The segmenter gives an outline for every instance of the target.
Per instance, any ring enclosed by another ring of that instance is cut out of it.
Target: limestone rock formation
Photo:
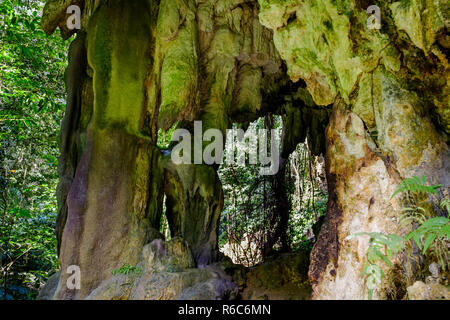
[[[407,288],[408,294],[408,298],[411,300],[450,300],[450,290],[446,286],[436,283],[430,283],[426,284],[421,281],[417,281],[411,286]]]
[[[245,287],[242,291],[241,296],[242,300],[309,300],[311,295],[311,288],[307,275],[309,264],[309,252],[301,252],[297,253],[289,253],[274,257],[262,264],[252,268],[245,274]]]
[[[187,243],[180,238],[175,238],[165,244],[160,238],[155,240],[143,248],[139,263],[133,273],[115,275],[104,281],[85,298],[89,300],[166,300],[170,299],[193,300],[205,300],[228,299],[236,296],[238,291],[237,285],[232,282],[231,278],[218,268],[211,267],[200,269],[195,267],[193,256]]]
[[[441,273],[439,265],[436,263],[431,263],[428,269],[430,274],[430,275],[426,277],[425,282],[421,281],[417,281],[412,285],[407,288],[407,295],[408,299],[413,300],[450,300],[450,289],[449,284],[448,273]]]
[[[368,241],[347,242],[345,238],[356,231],[403,232],[398,226],[400,198],[391,200],[390,196],[401,179],[415,175],[425,175],[431,183],[443,185],[440,196],[449,194],[450,177],[449,38],[448,32],[450,11],[446,0],[373,1],[381,11],[380,28],[371,28],[367,1],[295,0],[114,0],[47,0],[41,27],[50,34],[59,26],[65,39],[77,33],[71,45],[66,80],[68,95],[66,113],[61,136],[60,181],[58,189],[59,212],[57,230],[61,271],[54,299],[210,299],[235,297],[237,289],[228,276],[213,267],[218,259],[217,236],[218,220],[223,204],[223,194],[214,165],[175,165],[168,160],[169,151],[157,148],[158,132],[175,126],[192,132],[193,120],[202,120],[204,130],[214,127],[224,132],[235,122],[245,124],[269,113],[285,115],[285,132],[282,155],[285,159],[306,137],[315,155],[325,154],[329,199],[326,217],[311,255],[309,274],[314,299],[364,299],[368,296],[361,273]],[[397,257],[395,267],[384,270],[391,276],[375,291],[375,298],[402,298],[418,275],[418,268],[408,272],[404,266],[404,257]],[[167,215],[172,235],[183,238],[166,243],[157,238],[165,194],[167,198]],[[68,30],[66,7],[77,4],[81,10],[81,30]],[[78,265],[82,273],[80,290],[68,290],[66,268]],[[141,275],[111,275],[124,264],[140,267]],[[430,216],[443,214],[435,203],[428,209]],[[264,290],[254,289],[249,297],[266,294]],[[250,276],[256,280],[266,267],[262,267]]]
[[[326,132],[327,148],[326,156],[329,197],[327,215],[311,257],[310,277],[314,292],[313,297],[319,299],[363,299],[367,297],[360,272],[365,261],[363,255],[368,245],[361,240],[356,244],[345,243],[345,237],[357,231],[397,232],[399,202],[389,199],[394,187],[402,178],[425,175],[433,183],[443,185],[447,195],[449,190],[449,156],[448,138],[449,82],[448,61],[445,54],[449,44],[445,29],[448,25],[449,11],[447,1],[425,2],[421,1],[377,2],[381,11],[382,25],[380,29],[370,29],[365,5],[357,1],[287,1],[261,0],[260,22],[274,31],[274,43],[288,66],[288,73],[293,81],[303,79],[316,104],[325,106],[333,103],[333,112]],[[390,289],[388,284],[382,284],[383,290],[377,290],[378,298],[385,298]]]
[[[37,298],[37,300],[52,300],[56,291],[58,284],[59,284],[60,272],[57,272],[51,276],[47,281],[47,282],[44,287],[42,287]]]

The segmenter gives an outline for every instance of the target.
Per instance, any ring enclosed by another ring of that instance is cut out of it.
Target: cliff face
[[[67,81],[67,108],[61,136],[60,182],[58,192],[60,209],[57,226],[62,271],[72,264],[79,266],[82,273],[80,290],[69,290],[66,285],[68,274],[62,272],[54,299],[82,299],[99,293],[100,284],[111,281],[111,272],[125,264],[136,265],[146,259],[145,251],[159,229],[164,193],[167,197],[167,216],[172,234],[185,240],[195,259],[186,268],[210,265],[218,260],[217,239],[218,220],[223,204],[222,189],[214,165],[175,165],[167,154],[156,148],[158,132],[175,126],[192,131],[194,120],[202,120],[203,129],[216,128],[223,132],[235,122],[246,123],[270,112],[287,115],[282,155],[286,156],[307,137],[314,154],[325,153],[329,198],[327,214],[311,256],[309,277],[315,299],[362,299],[368,296],[360,272],[364,263],[367,240],[345,241],[347,235],[360,231],[398,232],[400,200],[389,200],[400,179],[424,174],[432,184],[442,184],[447,193],[450,180],[450,151],[448,146],[450,129],[448,51],[450,43],[448,33],[449,10],[447,1],[374,1],[380,9],[380,29],[370,27],[377,21],[365,11],[370,4],[364,1],[296,0],[204,0],[64,1],[48,0],[44,11],[42,28],[49,34],[59,26],[64,37],[78,33],[71,45]],[[81,8],[81,30],[68,30],[66,9],[71,3]],[[374,296],[382,299],[397,287],[405,288],[406,280],[396,283],[385,281]],[[400,257],[391,273],[393,278],[414,278],[414,273],[407,275]],[[199,283],[207,282],[209,275],[200,275]]]
[[[405,177],[426,175],[433,183],[449,186],[449,106],[448,39],[447,30],[449,18],[448,1],[387,1],[379,2],[381,29],[369,28],[375,21],[364,11],[367,7],[360,1],[261,1],[260,22],[274,31],[274,43],[288,67],[288,74],[292,80],[303,79],[316,104],[321,105],[333,104],[333,112],[326,133],[327,150],[326,157],[330,199],[326,219],[312,254],[309,274],[314,290],[313,297],[320,299],[332,298],[365,298],[365,291],[360,273],[363,267],[367,243],[362,240],[349,244],[343,239],[359,230],[398,233],[398,210],[401,205],[390,199],[394,186]],[[379,298],[385,298],[383,291],[378,291]],[[382,284],[389,293],[389,284]]]

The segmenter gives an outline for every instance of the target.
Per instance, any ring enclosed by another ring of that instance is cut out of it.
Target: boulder
[[[309,300],[311,297],[312,290],[308,280],[309,252],[301,252],[299,253],[287,253],[270,259],[264,263],[251,268],[246,275],[245,287],[241,294],[242,300]]]
[[[416,281],[413,285],[407,288],[408,296],[408,300],[450,300],[450,291],[449,287],[438,283],[425,283],[421,281]]]
[[[131,273],[125,274],[117,274],[102,282],[86,299],[91,300],[209,300],[234,298],[237,294],[237,285],[233,283],[231,278],[218,268],[211,266],[204,268],[195,268],[193,256],[187,242],[180,238],[175,238],[167,242],[157,239],[148,244],[143,248],[140,261]]]

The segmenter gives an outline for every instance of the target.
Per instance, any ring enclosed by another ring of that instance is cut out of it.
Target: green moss
[[[138,0],[130,4],[125,1],[117,1],[107,6],[101,6],[97,11],[91,22],[88,34],[88,61],[94,72],[94,121],[98,127],[124,127],[131,132],[139,133],[144,107],[144,82],[146,77],[149,61],[147,57],[147,51],[150,45],[150,28],[151,18],[146,0]],[[128,49],[133,46],[133,50]]]
[[[445,21],[448,21],[449,15],[449,10],[448,1],[444,0],[433,1],[429,0],[409,0],[407,1],[400,1],[392,3],[390,7],[392,12],[395,23],[399,30],[403,30],[407,33],[413,43],[427,54],[431,51],[431,47],[435,41],[437,33],[442,29],[445,28]]]
[[[197,26],[195,18],[195,2],[192,0],[186,2],[182,1],[165,0],[160,3],[157,30],[157,39],[158,51],[161,52],[161,73],[160,77],[161,97],[161,102],[158,117],[158,127],[166,130],[172,126],[174,122],[179,121],[186,117],[199,102],[198,93],[198,60],[197,49],[198,45],[197,32]]]
[[[301,78],[307,82],[308,88],[317,104],[322,105],[327,105],[333,102],[338,92],[347,100],[362,70],[360,58],[354,55],[352,51],[352,43],[349,36],[350,24],[348,16],[342,13],[343,1],[338,2],[341,8],[337,8],[335,3],[325,0],[320,1],[306,1],[298,4],[293,8],[291,2],[267,1],[262,1],[260,19],[261,23],[274,30],[274,42],[282,57],[287,62],[289,76],[295,81]],[[281,19],[280,23],[269,22],[269,17]],[[353,1],[345,1],[346,6],[352,8]],[[295,20],[289,19],[293,13],[297,14]]]
[[[109,24],[106,10],[100,10],[92,19],[91,26],[88,30],[87,46],[88,50],[88,62],[90,66],[94,71],[94,81],[93,86],[97,104],[95,110],[104,109],[103,105],[108,104],[108,96],[111,73],[111,43],[109,37]]]
[[[363,121],[368,128],[375,128],[375,119],[373,102],[372,89],[372,82],[373,74],[363,74],[359,82],[359,88],[357,97],[353,106],[352,107],[352,111],[358,115]]]

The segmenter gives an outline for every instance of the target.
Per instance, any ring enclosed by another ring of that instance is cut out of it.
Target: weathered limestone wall
[[[415,175],[425,175],[430,183],[443,185],[446,193],[450,184],[450,151],[448,145],[449,80],[448,63],[445,53],[449,46],[445,28],[449,20],[448,2],[444,1],[374,1],[381,9],[381,29],[368,29],[366,22],[369,17],[365,11],[369,3],[357,1],[296,1],[261,0],[260,22],[274,31],[274,43],[288,66],[288,73],[293,81],[303,79],[315,102],[323,106],[334,104],[332,116],[326,132],[327,151],[326,155],[329,196],[327,216],[311,256],[310,277],[315,299],[365,299],[367,295],[363,279],[360,275],[364,262],[368,239],[349,242],[344,240],[350,234],[363,231],[372,232],[398,233],[398,210],[402,203],[389,199],[396,185],[401,179]],[[401,298],[405,291],[405,283],[391,283],[382,283],[382,289],[375,292],[376,298]],[[406,279],[406,272],[400,267],[401,278]],[[399,278],[391,274],[390,280]]]
[[[82,271],[81,289],[76,291],[66,289],[67,273],[62,272],[58,290],[55,297],[61,299],[84,297],[97,287],[99,283],[125,262],[135,264],[141,249],[148,240],[149,224],[148,216],[157,212],[147,212],[147,206],[149,187],[152,183],[150,174],[152,161],[158,155],[150,139],[141,134],[146,96],[142,88],[148,67],[147,51],[150,46],[151,17],[146,1],[137,1],[130,4],[119,2],[101,7],[92,17],[87,33],[86,43],[88,63],[93,72],[92,83],[94,96],[92,117],[87,128],[83,149],[66,201],[68,212],[61,242],[60,259],[63,270],[71,265],[78,265]]]
[[[165,183],[166,205],[166,213],[171,231],[171,236],[179,236],[188,241],[191,245],[195,259],[198,265],[202,267],[211,263],[217,261],[218,245],[218,228],[219,218],[223,205],[223,195],[222,186],[218,176],[213,167],[205,165],[175,165],[168,160],[169,163],[165,166],[166,170]]]
[[[279,88],[290,88],[289,79],[282,70],[282,62],[272,42],[272,33],[259,23],[256,2],[234,1],[205,1],[201,3],[192,0],[132,1],[61,1],[49,0],[44,11],[42,27],[49,34],[59,27],[65,39],[77,32],[70,54],[70,65],[67,71],[68,105],[61,140],[61,145],[58,228],[59,256],[62,270],[55,299],[81,299],[86,297],[103,282],[111,278],[111,272],[125,264],[134,265],[142,260],[142,248],[158,235],[164,192],[167,197],[167,215],[172,236],[183,236],[192,251],[196,266],[204,266],[217,260],[217,236],[219,216],[223,205],[222,189],[215,167],[203,165],[175,166],[169,156],[156,148],[159,129],[166,130],[177,124],[191,131],[191,120],[202,120],[204,129],[215,128],[225,131],[233,121],[249,121],[272,109],[276,112]],[[74,3],[82,9],[81,30],[68,30],[66,8]],[[70,290],[66,288],[67,266],[78,265],[81,271],[81,290]]]

